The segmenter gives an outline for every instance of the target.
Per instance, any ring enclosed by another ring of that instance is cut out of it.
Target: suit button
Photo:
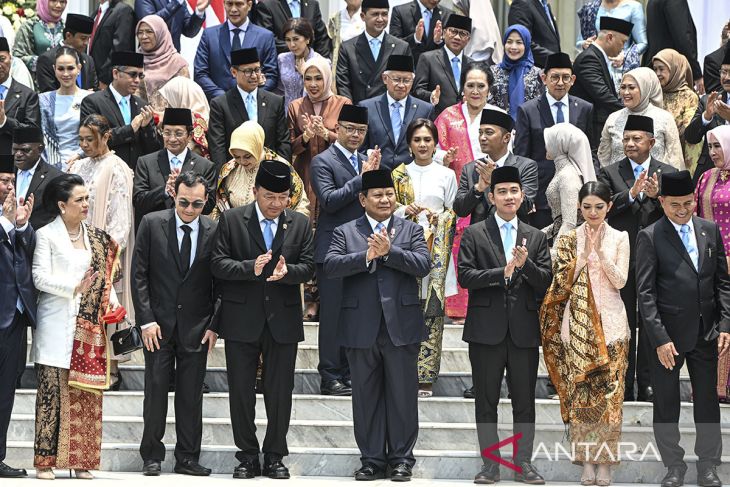
[[[265,301],[269,301],[270,300],[269,296],[266,296],[265,299]]]
[[[182,309],[182,305],[180,304],[178,304],[177,307],[177,309]]]

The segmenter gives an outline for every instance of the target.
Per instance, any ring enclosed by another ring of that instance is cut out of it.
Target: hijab
[[[322,94],[317,98],[313,98],[306,90],[306,83],[304,88],[307,98],[308,96],[313,104],[320,103],[332,96],[331,86],[332,88],[332,70],[329,62],[326,58],[319,56],[314,56],[305,62],[302,69],[302,78],[309,67],[315,67],[322,75],[324,83]]]
[[[724,170],[730,170],[730,126],[726,125],[721,125],[709,131],[707,139],[709,142],[709,136],[711,135],[715,137],[720,144],[722,148],[724,157],[724,163],[721,169]]]
[[[246,151],[255,157],[258,163],[263,159],[265,134],[264,129],[256,122],[250,120],[243,123],[232,132],[229,150],[232,156],[232,150],[237,149]]]
[[[525,101],[525,92],[524,77],[534,65],[533,55],[531,51],[531,35],[528,29],[521,25],[513,25],[507,28],[503,37],[503,45],[505,45],[509,36],[512,32],[517,32],[523,40],[525,50],[521,58],[514,60],[510,59],[505,50],[503,59],[499,66],[503,69],[509,72],[508,92],[509,96],[509,112],[513,119],[516,120],[518,109]]]
[[[660,61],[668,67],[669,71],[669,79],[666,85],[662,88],[665,93],[672,93],[680,91],[682,89],[691,87],[693,84],[693,79],[690,65],[686,57],[673,49],[663,49],[656,54],[651,61]]]
[[[193,112],[201,116],[207,123],[210,115],[210,107],[204,92],[200,86],[192,80],[183,76],[176,76],[166,83],[160,88],[159,92],[166,100],[170,108],[188,108]]]
[[[183,68],[188,67],[187,61],[178,53],[173,44],[172,38],[166,23],[162,18],[156,15],[147,15],[137,23],[135,34],[138,32],[142,23],[148,24],[155,34],[156,44],[151,51],[144,51],[141,47],[137,50],[144,55],[144,78],[148,99]]]
[[[49,0],[39,0],[36,5],[36,13],[39,18],[46,23],[57,23],[61,20],[61,16],[54,17],[49,8]]]
[[[640,101],[638,105],[629,111],[635,114],[643,114],[649,106],[650,103],[659,108],[663,108],[663,95],[660,83],[655,73],[652,69],[645,67],[640,67],[629,71],[624,74],[624,79],[629,76],[635,80],[639,88],[640,94]]]
[[[587,137],[580,129],[569,123],[563,122],[544,129],[544,138],[546,147],[546,151],[554,157],[555,165],[558,166],[560,162],[567,160],[578,170],[582,177],[583,183],[589,182],[597,180],[591,152],[590,144]]]

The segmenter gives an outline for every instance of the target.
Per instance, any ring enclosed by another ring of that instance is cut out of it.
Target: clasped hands
[[[659,183],[657,173],[654,173],[650,178],[647,174],[647,171],[643,171],[635,181],[634,184],[630,190],[630,194],[633,199],[638,198],[639,194],[643,192],[648,198],[657,199],[659,188]]]
[[[148,126],[153,119],[154,115],[154,111],[151,106],[147,105],[142,107],[139,114],[135,116],[132,120],[130,125],[135,133],[141,128]]]
[[[267,278],[268,283],[280,280],[287,274],[288,270],[284,256],[281,255],[271,276]],[[264,268],[272,259],[272,251],[270,250],[266,253],[258,256],[255,261],[254,270],[255,276],[260,276]]]
[[[715,114],[716,114],[726,121],[730,121],[730,106],[722,101],[722,94],[718,92],[712,92],[708,95],[705,112],[703,113],[703,117],[707,120],[712,120]]]
[[[504,275],[505,279],[511,279],[514,272],[517,268],[522,268],[525,264],[528,257],[528,252],[525,239],[524,238],[521,246],[515,246],[512,251],[512,257],[507,264],[504,269]]]
[[[441,20],[438,20],[434,26],[433,39],[435,44],[439,44],[442,42],[443,32],[443,28]],[[417,42],[422,42],[425,33],[425,23],[422,17],[418,23],[415,30],[414,37]]]
[[[479,178],[475,186],[476,191],[483,193],[489,190],[491,183],[491,177],[493,170],[497,167],[495,162],[488,158],[486,163],[480,160],[475,160],[475,169],[479,176]]]
[[[426,212],[426,216],[430,225],[436,225],[438,222],[438,214],[434,212],[425,206],[421,206],[415,203],[413,203],[406,206],[405,213],[407,216],[411,216],[415,217],[422,212]]]
[[[32,193],[27,199],[21,198],[19,204],[17,204],[15,191],[13,188],[7,195],[2,207],[3,213],[1,214],[5,217],[18,228],[23,227],[28,221],[32,213],[34,202],[34,196]]]
[[[175,200],[176,195],[175,186],[175,182],[180,173],[180,169],[177,168],[172,170],[166,182],[165,187],[165,193]]]
[[[329,139],[329,130],[324,125],[322,116],[314,115],[302,114],[303,137],[305,138],[305,143],[317,136],[327,140]]]
[[[367,238],[368,248],[366,256],[366,260],[370,262],[378,258],[387,256],[390,251],[391,243],[386,230],[384,227],[380,232],[375,232]]]

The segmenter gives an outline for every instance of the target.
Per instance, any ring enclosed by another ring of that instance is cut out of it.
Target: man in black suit
[[[439,5],[441,0],[413,0],[408,3],[394,7],[391,16],[389,30],[390,34],[407,42],[413,54],[416,65],[422,53],[439,49],[443,43],[443,24],[453,12],[449,9]]]
[[[283,97],[259,88],[259,77],[261,66],[256,48],[246,48],[231,52],[231,74],[236,80],[237,85],[224,94],[213,99],[210,103],[210,111],[209,128],[207,136],[212,160],[219,169],[231,158],[228,151],[232,132],[244,122],[250,120],[257,122],[264,129],[265,135],[264,145],[286,159],[291,158],[291,144]]]
[[[339,113],[336,127],[337,141],[313,159],[311,165],[311,180],[320,208],[315,235],[315,260],[318,290],[320,294],[319,349],[319,359],[318,370],[321,376],[321,394],[342,396],[351,394],[350,375],[346,356],[336,337],[340,321],[340,307],[342,299],[342,280],[329,277],[323,267],[335,227],[361,217],[364,210],[358,199],[362,186],[361,173],[379,168],[380,150],[373,150],[366,161],[358,152],[368,129],[368,109],[359,106],[343,105]]]
[[[636,259],[636,239],[638,232],[656,221],[664,215],[658,199],[659,183],[662,174],[678,172],[675,168],[651,157],[650,152],[655,143],[653,124],[653,119],[643,116],[629,115],[624,130],[623,146],[626,158],[600,169],[597,179],[611,187],[613,204],[608,215],[608,223],[615,229],[628,232],[630,245],[630,261],[628,278],[620,293],[626,309],[631,334],[628,365],[625,382],[625,401],[633,401],[635,397],[634,392],[635,376],[638,387],[638,401],[652,401],[652,394],[650,364],[652,352],[645,337],[643,322],[637,314],[637,298],[635,273]]]
[[[553,53],[560,52],[560,38],[557,21],[547,0],[513,0],[510,6],[508,16],[508,25],[520,24],[526,27],[532,34],[531,47],[536,66],[544,67],[548,56]]]
[[[593,127],[590,140],[591,147],[598,147],[603,127],[609,115],[624,107],[617,95],[615,84],[609,72],[609,58],[616,56],[620,53],[633,28],[633,23],[617,18],[602,16],[600,20],[600,28],[595,41],[576,57],[573,67],[575,81],[569,93],[593,104]]]
[[[52,221],[56,217],[42,204],[44,191],[49,182],[63,173],[46,162],[41,157],[44,149],[43,140],[43,134],[40,128],[34,127],[20,127],[13,130],[13,141],[12,150],[16,168],[15,191],[19,204],[21,199],[26,199],[33,194],[37,203],[30,219],[31,224],[36,231]]]
[[[680,371],[686,361],[692,383],[693,405],[696,432],[695,447],[698,486],[717,487],[722,485],[715,468],[721,463],[722,443],[720,411],[716,386],[717,380],[718,355],[724,355],[730,347],[730,280],[723,241],[717,224],[692,215],[695,208],[694,189],[689,171],[662,174],[660,200],[665,216],[638,234],[636,242],[636,270],[639,307],[647,335],[656,354],[652,354],[652,381],[654,389],[653,424],[655,438],[662,461],[668,470],[661,487],[678,487],[682,485],[687,466],[684,460],[684,450],[679,446],[680,386]]]
[[[109,0],[100,3],[96,11],[94,23],[96,27],[93,31],[89,40],[88,54],[93,58],[101,89],[105,89],[113,80],[114,54],[118,52],[132,52],[135,48],[135,29],[136,21],[133,9],[121,0]]]
[[[644,66],[651,66],[653,57],[660,51],[667,48],[674,49],[686,57],[690,64],[695,85],[700,93],[704,93],[704,88],[701,68],[698,61],[697,32],[687,0],[648,0],[646,8],[646,29],[648,46],[643,56]]]
[[[254,203],[226,211],[221,215],[212,256],[212,270],[217,282],[216,290],[220,304],[219,315],[214,325],[226,344],[225,348],[234,441],[239,450],[235,456],[241,463],[234,470],[233,478],[251,478],[260,474],[275,479],[289,479],[289,471],[281,461],[288,453],[286,438],[291,414],[297,344],[304,339],[300,285],[312,278],[314,270],[312,230],[307,217],[286,209],[289,199],[291,184],[290,168],[281,161],[261,161],[255,180]],[[267,418],[266,436],[263,443],[264,467],[262,472],[259,460],[259,445],[255,432],[256,370],[261,352],[263,356],[263,392]]]
[[[479,130],[480,150],[487,155],[485,158],[473,161],[465,165],[461,172],[457,194],[452,208],[459,217],[471,216],[471,225],[486,219],[494,213],[495,207],[487,196],[491,183],[491,176],[494,169],[504,166],[513,166],[518,168],[524,196],[516,215],[525,223],[533,207],[538,188],[538,166],[534,160],[511,153],[509,149],[514,122],[508,113],[497,109],[486,109],[482,111]]]
[[[385,94],[362,101],[358,104],[368,109],[368,130],[361,149],[372,149],[379,146],[382,156],[381,163],[383,167],[391,170],[400,165],[410,163],[413,159],[406,136],[407,128],[412,121],[418,118],[426,118],[433,121],[434,117],[434,106],[408,94],[413,83],[413,57],[406,55],[391,55],[382,78],[387,90]]]
[[[363,174],[359,201],[365,210],[365,215],[336,228],[326,258],[325,271],[330,277],[342,279],[341,325],[337,333],[339,342],[345,347],[352,376],[354,434],[361,456],[362,467],[355,472],[355,480],[372,480],[384,477],[387,466],[391,467],[391,481],[410,481],[415,458],[412,453],[418,434],[418,397],[417,360],[421,342],[427,338],[424,316],[420,306],[418,282],[430,272],[430,258],[421,226],[393,215],[396,208],[396,196],[390,170],[380,169]]]
[[[458,260],[458,279],[461,286],[469,291],[469,300],[463,338],[468,344],[474,384],[476,420],[480,451],[498,442],[497,425],[501,385],[505,370],[512,403],[514,433],[524,435],[518,442],[517,456],[511,461],[520,468],[514,480],[531,484],[543,484],[544,480],[531,463],[535,424],[535,393],[541,338],[538,318],[539,298],[544,295],[551,281],[551,260],[545,234],[519,220],[516,215],[523,199],[518,168],[511,166],[505,166],[492,171],[488,198],[497,211],[486,220],[468,227],[463,234]],[[499,464],[485,458],[481,471],[475,476],[475,483],[494,483],[500,480]]]
[[[443,48],[425,53],[419,59],[414,83],[413,94],[417,97],[435,105],[435,115],[437,116],[445,109],[455,104],[461,99],[462,89],[461,73],[474,61],[463,53],[471,37],[472,19],[456,14],[451,14],[445,24],[444,35],[445,42]],[[493,74],[488,69],[488,85],[493,84]]]
[[[192,134],[192,116],[189,108],[167,108],[164,113],[162,125],[164,148],[157,152],[140,157],[136,165],[134,181],[133,199],[136,227],[147,213],[173,208],[175,203],[176,196],[174,188],[176,179],[180,174],[190,171],[200,175],[206,180],[209,191],[206,198],[206,204],[202,212],[205,216],[211,212],[215,204],[215,188],[217,173],[215,165],[208,160],[194,153],[187,148]]]
[[[411,55],[411,50],[406,42],[385,32],[388,22],[389,5],[387,0],[363,0],[361,10],[361,17],[365,24],[365,32],[354,38],[345,41],[340,48],[336,71],[336,83],[338,94],[351,99],[354,105],[365,99],[371,98],[384,93],[386,89],[382,82],[381,75],[385,71],[387,59],[393,54]]]
[[[3,298],[0,302],[0,478],[14,478],[27,476],[25,469],[16,469],[5,464],[7,434],[12,412],[18,375],[18,362],[25,359],[26,348],[25,339],[25,332],[28,325],[35,327],[36,313],[36,293],[32,278],[32,259],[35,243],[35,231],[29,222],[34,202],[32,196],[20,206],[17,202],[13,184],[14,165],[10,156],[3,154],[0,158],[0,199],[3,203],[0,216],[0,288]]]
[[[719,126],[730,124],[730,49],[726,49],[719,71],[721,89],[706,94],[701,97],[695,114],[685,130],[685,138],[688,143],[695,144],[705,141],[707,132]],[[715,167],[709,156],[708,144],[702,143],[702,151],[693,176],[693,181],[695,185],[704,172]]]
[[[36,67],[36,77],[38,92],[44,92],[58,89],[60,85],[55,75],[55,62],[58,52],[65,46],[76,50],[80,59],[82,68],[77,83],[80,88],[95,91],[99,89],[99,84],[95,66],[93,59],[86,53],[93,28],[94,20],[90,16],[68,13],[66,19],[63,32],[64,39],[61,45],[38,56]]]
[[[310,22],[314,31],[311,48],[324,57],[331,58],[332,50],[332,44],[322,17],[320,6],[318,0],[260,0],[256,6],[258,25],[274,33],[276,40],[276,49],[279,54],[289,52],[284,36],[283,28],[290,19],[305,18]]]
[[[587,136],[589,140],[593,140],[592,133],[593,125],[592,104],[580,98],[570,95],[569,92],[575,81],[572,62],[567,54],[560,52],[548,56],[543,73],[541,77],[546,88],[546,92],[537,98],[527,101],[518,108],[513,149],[515,154],[536,161],[538,169],[538,187],[537,194],[533,202],[535,209],[529,216],[529,224],[534,227],[543,229],[552,223],[552,214],[545,195],[545,190],[555,174],[555,165],[553,161],[547,160],[543,133],[544,129],[562,122],[568,122],[580,128]]]
[[[706,93],[717,91],[721,89],[720,74],[721,65],[728,47],[728,36],[730,36],[730,22],[728,22],[723,29],[721,46],[716,50],[705,56],[703,68],[703,81]]]
[[[41,119],[38,96],[34,91],[13,79],[10,74],[11,70],[12,58],[6,37],[0,37],[0,99],[5,101],[0,106],[0,154],[11,154],[12,134],[15,129],[21,127],[41,127]]]
[[[137,323],[140,327],[145,348],[145,373],[144,428],[139,452],[144,462],[143,473],[149,476],[159,476],[166,449],[162,441],[165,431],[170,373],[173,368],[177,370],[175,389],[175,422],[177,443],[175,449],[175,473],[206,477],[212,471],[199,465],[202,432],[203,382],[206,370],[206,357],[216,344],[217,334],[208,328],[213,308],[213,279],[210,267],[210,259],[217,223],[201,214],[210,190],[207,179],[192,171],[185,171],[174,180],[175,207],[147,214],[138,229],[135,248],[132,293]]]
[[[100,114],[107,118],[112,129],[109,147],[134,170],[139,157],[159,150],[160,146],[153,120],[153,109],[146,102],[134,94],[143,80],[143,55],[139,53],[116,51],[111,56],[113,81],[106,89],[92,94],[83,99],[81,106],[81,120],[92,114]]]

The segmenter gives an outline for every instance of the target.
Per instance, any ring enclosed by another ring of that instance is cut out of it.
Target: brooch
[[[283,230],[286,230],[287,229],[287,225],[285,222],[283,225]]]
[[[721,170],[720,173],[719,178],[722,182],[726,182],[730,177],[730,171],[726,170]]]

